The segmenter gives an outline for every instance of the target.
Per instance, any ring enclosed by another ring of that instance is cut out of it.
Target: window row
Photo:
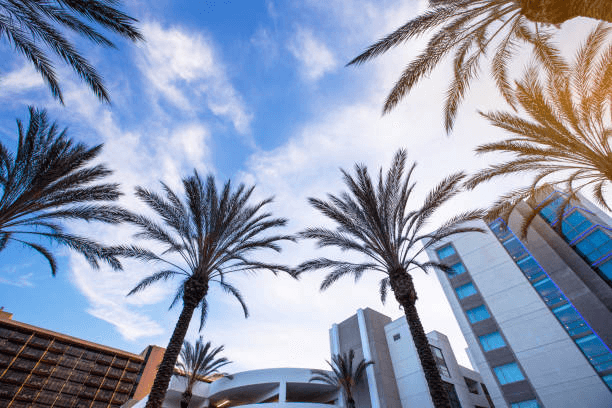
[[[535,399],[534,400],[524,401],[519,402],[511,404],[511,408],[540,408],[540,406]]]

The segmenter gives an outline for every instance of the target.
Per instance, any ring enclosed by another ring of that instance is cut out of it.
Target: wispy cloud
[[[175,27],[165,29],[156,22],[150,22],[143,25],[142,31],[147,40],[144,44],[140,64],[143,74],[148,78],[150,87],[180,109],[196,111],[202,108],[194,100],[200,100],[203,95],[207,107],[214,114],[230,120],[238,132],[245,134],[249,133],[252,115],[247,109],[241,97],[230,82],[225,65],[212,44],[212,40],[201,33],[196,33]]]
[[[24,64],[22,67],[7,74],[0,77],[0,88],[3,93],[19,93],[28,91],[36,88],[45,87],[44,83],[39,73],[38,74],[30,64]]]
[[[298,25],[295,35],[290,41],[288,45],[288,49],[300,64],[300,73],[304,79],[314,82],[320,79],[326,74],[335,70],[338,64],[334,55],[324,42],[316,38],[312,30],[299,26]]]
[[[32,265],[29,264],[21,264],[23,265],[18,265],[3,267],[0,271],[0,284],[2,284],[19,287],[34,287],[33,278],[33,272],[25,272],[23,271]]]

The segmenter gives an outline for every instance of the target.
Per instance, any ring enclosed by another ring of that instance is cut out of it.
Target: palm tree
[[[389,285],[403,309],[420,359],[435,407],[449,407],[449,402],[426,336],[416,309],[417,296],[411,273],[415,268],[426,272],[436,267],[449,272],[449,267],[433,261],[422,262],[416,259],[426,248],[439,243],[442,239],[458,233],[482,230],[462,223],[482,218],[482,213],[476,210],[460,214],[445,222],[436,232],[426,233],[422,231],[431,217],[439,207],[459,193],[461,183],[465,176],[461,173],[449,176],[436,186],[428,195],[420,208],[408,210],[407,206],[415,185],[410,179],[416,164],[412,165],[404,178],[406,150],[398,150],[385,178],[380,170],[378,184],[374,186],[365,165],[355,165],[355,177],[343,170],[344,181],[350,192],[336,196],[329,193],[327,201],[313,198],[309,199],[310,204],[337,224],[335,231],[324,227],[309,228],[300,233],[301,237],[316,240],[319,247],[334,247],[366,256],[362,262],[322,258],[307,261],[298,266],[298,273],[322,269],[332,270],[321,283],[321,290],[325,290],[342,276],[351,275],[357,280],[367,271],[376,271],[385,275],[380,282],[381,301],[385,301]],[[418,241],[424,245],[417,249]]]
[[[366,361],[363,359],[358,363],[356,367],[353,367],[353,361],[355,356],[353,348],[347,353],[332,355],[332,362],[326,361],[331,368],[331,372],[320,370],[312,370],[313,375],[309,381],[320,381],[336,387],[342,390],[343,395],[345,399],[347,408],[355,408],[355,402],[353,396],[353,389],[362,379],[368,366],[375,363],[372,361]]]
[[[223,345],[211,350],[211,342],[204,344],[201,335],[193,347],[189,341],[184,341],[176,367],[184,374],[187,384],[180,401],[181,408],[188,408],[189,404],[191,400],[193,387],[199,379],[205,378],[219,372],[220,368],[231,363],[227,358],[223,357],[217,358],[217,355],[225,349]]]
[[[210,174],[204,182],[195,171],[194,175],[183,178],[186,199],[183,200],[165,184],[161,182],[165,197],[140,187],[136,187],[136,195],[162,219],[161,223],[142,215],[132,215],[128,220],[140,229],[137,237],[151,240],[163,246],[164,250],[158,253],[133,246],[115,247],[115,254],[166,265],[161,269],[143,280],[127,294],[133,295],[160,281],[176,278],[182,279],[170,307],[182,302],[183,307],[156,376],[146,407],[151,408],[161,407],[173,370],[194,311],[200,307],[200,330],[204,324],[208,309],[207,295],[211,284],[217,284],[225,292],[235,297],[242,307],[245,317],[248,317],[248,310],[238,289],[226,280],[228,274],[269,270],[275,274],[280,271],[292,274],[291,268],[282,265],[263,262],[252,259],[250,255],[258,250],[269,249],[280,252],[279,242],[295,240],[291,235],[266,235],[270,230],[286,225],[287,220],[283,218],[273,218],[271,213],[261,211],[273,200],[270,198],[251,204],[250,199],[254,189],[241,184],[233,190],[229,179],[220,192],[217,188],[214,177]]]
[[[17,120],[18,136],[17,147],[14,153],[0,141],[0,252],[11,242],[19,243],[41,254],[47,261],[54,277],[57,270],[57,262],[50,249],[40,242],[41,238],[80,252],[92,266],[98,268],[100,259],[115,269],[121,269],[121,264],[109,249],[90,239],[67,232],[60,222],[71,220],[99,221],[107,223],[120,223],[125,213],[119,206],[109,204],[121,195],[118,184],[98,182],[113,173],[102,164],[90,165],[103,149],[101,144],[91,148],[81,143],[76,144],[67,136],[67,129],[60,131],[56,123],[49,124],[46,112],[29,107],[30,120],[26,130],[21,120]]]
[[[509,63],[519,44],[526,44],[532,47],[536,58],[549,70],[559,69],[562,62],[559,52],[551,43],[552,36],[550,27],[530,22],[522,7],[538,1],[532,0],[430,0],[428,9],[393,32],[367,48],[365,52],[350,61],[348,65],[361,64],[407,41],[431,31],[436,30],[429,40],[424,50],[410,62],[388,96],[384,105],[383,113],[388,113],[400,102],[423,77],[428,75],[450,52],[454,50],[453,67],[454,75],[446,94],[445,109],[445,127],[448,133],[452,130],[459,106],[469,88],[471,82],[478,74],[481,57],[490,54],[489,50],[493,49],[491,64],[491,73],[501,94],[511,106],[515,105],[512,95],[508,69]]]
[[[505,175],[534,173],[532,185],[514,190],[500,198],[489,212],[487,218],[507,217],[518,203],[525,199],[538,197],[544,191],[563,185],[567,191],[566,204],[574,197],[576,192],[588,187],[599,204],[610,210],[604,193],[612,180],[612,151],[609,138],[612,133],[612,120],[609,115],[612,108],[612,45],[604,43],[611,27],[601,24],[590,33],[582,47],[577,52],[575,61],[564,71],[548,71],[542,83],[538,65],[531,66],[513,90],[514,98],[519,102],[522,112],[516,114],[504,112],[480,113],[495,126],[510,132],[512,136],[504,140],[479,146],[476,150],[479,154],[493,152],[511,153],[513,157],[503,163],[492,165],[478,172],[467,181],[467,187],[473,188],[482,183]],[[535,216],[535,212],[523,222],[522,235]],[[563,210],[567,205],[560,205],[559,210]]]
[[[95,95],[102,101],[109,102],[109,96],[101,77],[94,68],[75,48],[73,44],[61,30],[67,29],[99,45],[107,47],[115,47],[114,43],[93,26],[91,22],[132,41],[143,40],[142,36],[133,24],[138,21],[117,9],[118,0],[54,0],[48,1],[26,0],[0,0],[0,36],[4,38],[29,60],[47,83],[54,97],[63,102],[62,94],[51,59],[42,48],[48,48],[70,66],[89,86]]]

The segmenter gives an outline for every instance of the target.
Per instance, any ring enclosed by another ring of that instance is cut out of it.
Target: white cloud
[[[162,96],[181,109],[195,111],[199,109],[199,105],[193,102],[193,98],[200,99],[200,95],[204,95],[207,107],[216,115],[224,117],[230,120],[239,133],[248,134],[252,118],[240,96],[231,83],[225,65],[215,50],[211,39],[200,33],[191,33],[176,27],[165,29],[155,22],[149,22],[142,25],[143,34],[147,40],[143,46],[142,59],[140,65],[144,75],[148,78],[150,86]]]
[[[41,77],[30,64],[24,64],[21,68],[0,77],[0,90],[4,93],[20,93],[45,86],[44,82]]]
[[[298,26],[294,36],[289,43],[288,49],[300,64],[300,71],[303,78],[309,81],[317,81],[326,74],[335,70],[338,64],[334,55],[330,49],[320,40],[316,38],[312,30]]]
[[[30,264],[21,264],[23,265],[3,267],[0,271],[0,284],[2,284],[19,287],[34,287],[33,278],[33,272],[28,272],[24,273],[23,270],[31,266]]]

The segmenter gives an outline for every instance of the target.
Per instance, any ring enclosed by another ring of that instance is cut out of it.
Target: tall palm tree
[[[63,102],[62,94],[51,59],[43,48],[49,49],[71,67],[89,86],[93,92],[101,101],[109,102],[109,96],[101,78],[93,66],[75,49],[74,45],[62,31],[66,29],[99,45],[107,47],[115,47],[114,43],[104,35],[91,23],[134,41],[144,39],[134,25],[138,21],[116,8],[119,0],[53,0],[49,1],[29,0],[0,0],[0,38],[3,37],[31,62],[47,83],[54,97]]]
[[[298,273],[322,269],[331,270],[320,285],[323,291],[343,276],[351,275],[357,280],[367,271],[379,272],[385,275],[380,282],[381,301],[385,301],[389,285],[403,309],[420,359],[434,404],[436,408],[449,407],[449,401],[416,308],[417,296],[411,272],[418,269],[426,272],[436,267],[449,272],[449,267],[433,261],[422,262],[416,258],[428,247],[435,245],[445,238],[458,233],[481,230],[462,223],[482,218],[482,213],[476,210],[460,214],[445,222],[437,231],[429,233],[422,232],[428,221],[438,208],[460,192],[461,183],[465,176],[461,173],[449,176],[430,191],[421,207],[409,211],[408,206],[415,184],[410,180],[416,164],[412,165],[405,176],[406,151],[402,149],[396,153],[391,167],[384,178],[381,167],[377,185],[373,183],[365,165],[355,165],[355,177],[343,170],[344,181],[349,190],[338,196],[329,194],[327,200],[309,198],[310,204],[338,225],[335,230],[323,227],[309,228],[300,233],[301,237],[316,240],[319,247],[336,247],[344,251],[350,251],[365,257],[364,261],[322,258],[307,261],[298,266]]]
[[[600,24],[589,35],[577,52],[575,60],[566,70],[547,71],[543,81],[539,65],[532,65],[517,83],[512,92],[522,109],[519,113],[500,112],[480,113],[494,125],[509,132],[512,136],[501,141],[481,145],[475,150],[480,154],[494,152],[510,153],[514,156],[507,161],[487,167],[471,177],[466,184],[470,188],[504,175],[532,173],[533,179],[530,186],[514,190],[500,198],[489,211],[488,218],[507,217],[518,203],[525,199],[538,197],[542,191],[562,185],[569,193],[566,197],[567,202],[573,198],[575,192],[589,187],[598,203],[611,210],[604,193],[612,181],[612,151],[609,138],[612,133],[612,46],[606,39],[611,30],[610,26]],[[535,213],[525,219],[522,230],[523,236],[534,217]],[[559,210],[563,211],[564,205],[560,205]]]
[[[529,21],[523,8],[527,4],[532,4],[534,0],[430,0],[428,9],[393,32],[367,48],[364,52],[352,60],[348,65],[361,64],[407,41],[435,30],[423,51],[410,62],[388,96],[384,105],[383,112],[388,113],[400,102],[423,77],[428,75],[449,53],[454,52],[453,63],[453,78],[446,94],[445,109],[445,126],[448,133],[452,130],[459,106],[469,88],[471,82],[478,74],[481,57],[491,54],[491,73],[501,94],[511,106],[516,105],[512,95],[508,69],[509,62],[520,44],[526,44],[532,47],[536,58],[541,61],[548,70],[558,69],[562,61],[558,50],[551,43],[553,29]]]
[[[203,343],[203,339],[200,335],[194,346],[188,341],[184,341],[176,367],[184,373],[187,384],[186,388],[181,397],[180,404],[181,408],[188,408],[192,395],[193,388],[197,381],[203,378],[209,377],[213,374],[218,373],[220,368],[231,363],[227,358],[223,357],[217,358],[217,355],[224,350],[224,345],[211,349],[211,342]]]
[[[200,330],[205,322],[208,309],[207,295],[211,284],[217,284],[225,292],[235,297],[242,307],[246,318],[248,310],[238,289],[226,280],[228,274],[268,270],[276,274],[280,271],[292,274],[291,268],[281,265],[258,261],[251,258],[252,253],[264,249],[270,249],[280,253],[279,242],[295,240],[291,235],[269,235],[270,230],[287,225],[287,220],[283,218],[273,218],[271,212],[262,212],[264,207],[271,202],[270,198],[251,204],[251,196],[255,187],[246,187],[243,183],[233,190],[229,179],[219,192],[214,177],[210,174],[204,182],[196,172],[191,176],[183,178],[185,197],[184,201],[163,182],[164,196],[137,186],[136,195],[161,218],[161,223],[142,215],[129,216],[129,221],[140,229],[136,237],[148,239],[164,247],[159,253],[133,246],[125,246],[114,249],[117,254],[165,265],[162,269],[144,279],[130,291],[129,296],[139,292],[157,282],[179,277],[180,282],[170,308],[182,302],[182,310],[158,370],[146,407],[151,408],[161,407],[182,344],[194,312],[197,308],[201,309]]]
[[[83,144],[74,142],[67,136],[67,129],[60,130],[56,123],[49,124],[46,112],[29,107],[30,120],[26,129],[21,121],[17,120],[18,136],[17,147],[14,153],[0,141],[0,252],[11,242],[20,244],[37,252],[46,259],[54,276],[57,270],[57,262],[51,251],[41,240],[65,246],[81,253],[93,267],[98,267],[100,259],[117,270],[122,266],[111,250],[88,238],[75,235],[66,231],[61,222],[71,220],[99,221],[107,223],[120,223],[125,211],[111,203],[121,195],[118,184],[99,182],[112,173],[105,165],[91,163],[102,151],[102,144],[90,148]]]
[[[331,372],[320,370],[312,370],[313,375],[309,381],[320,381],[336,387],[342,390],[343,396],[345,400],[347,408],[355,408],[355,402],[353,396],[353,388],[360,382],[364,375],[368,366],[375,363],[372,361],[366,361],[363,359],[358,363],[356,367],[353,367],[353,362],[355,355],[354,350],[350,348],[349,353],[337,354],[332,356],[332,362],[326,361],[331,368]]]

